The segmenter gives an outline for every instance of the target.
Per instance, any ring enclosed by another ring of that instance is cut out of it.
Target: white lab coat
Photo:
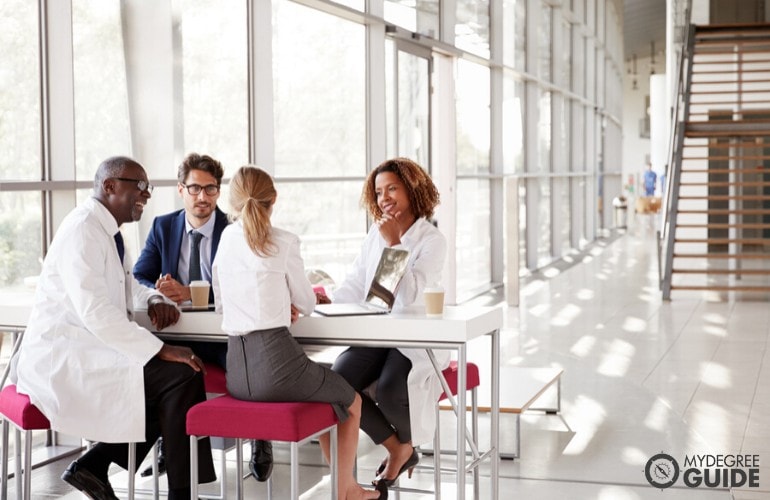
[[[394,311],[410,305],[424,304],[422,293],[426,285],[440,283],[441,274],[446,256],[446,239],[427,219],[422,218],[417,220],[403,236],[400,245],[393,248],[402,248],[410,251],[407,269],[397,291]],[[435,408],[438,398],[442,391],[439,380],[425,350],[401,348],[398,350],[413,363],[407,379],[412,439],[414,445],[426,444],[432,440],[435,432]],[[344,282],[333,294],[333,302],[361,302],[365,300],[367,291],[376,270],[383,248],[387,246],[375,223],[370,229],[361,250]],[[448,366],[451,354],[445,350],[435,350],[436,359],[442,369]]]
[[[135,281],[130,271],[132,266],[127,257],[121,265],[113,236],[118,230],[116,220],[100,202],[90,198],[65,217],[56,234],[45,260],[36,291],[34,304],[20,350],[14,359],[12,376],[20,393],[28,394],[31,400],[48,418],[54,430],[71,435],[102,442],[140,442],[145,440],[145,408],[143,366],[162,348],[162,341],[130,319],[133,315],[133,303],[146,304],[150,297],[159,294]]]

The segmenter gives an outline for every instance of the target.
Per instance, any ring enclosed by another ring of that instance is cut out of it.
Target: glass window
[[[538,33],[538,49],[539,75],[541,79],[548,81],[552,81],[552,70],[551,66],[552,60],[551,56],[552,44],[552,7],[543,5]]]
[[[455,43],[457,47],[485,58],[490,57],[489,34],[489,4],[488,0],[456,0],[456,10]]]
[[[527,19],[526,0],[516,0],[515,5],[515,34],[514,32],[515,42],[514,48],[515,54],[515,68],[521,71],[526,71],[526,67],[527,33],[526,29],[527,23]]]
[[[396,48],[397,44],[387,44],[388,49],[396,50],[397,64],[395,68],[397,75],[393,75],[393,53],[386,58],[390,63],[386,68],[386,93],[389,106],[386,110],[386,115],[388,134],[388,157],[401,156],[410,158],[426,168],[430,168],[430,137],[429,132],[430,114],[430,60]],[[397,107],[393,108],[395,99],[397,99]]]
[[[193,151],[213,156],[225,166],[227,177],[248,160],[248,99],[247,68],[247,31],[245,2],[223,2],[216,0],[184,0],[181,7],[182,17],[182,36],[183,123],[174,123],[175,127],[183,126],[184,136],[184,155]],[[175,178],[176,165],[164,167],[168,174],[163,177]]]
[[[103,159],[118,154],[131,154],[130,123],[127,88],[125,51],[120,9],[120,2],[99,0],[74,0],[72,6],[75,121],[76,176],[77,180],[92,180],[97,167]]]
[[[9,0],[0,3],[0,47],[3,47],[2,66],[0,73],[0,108],[2,115],[0,122],[0,149],[3,153],[0,157],[0,180],[22,180],[41,179],[40,137],[41,126],[39,72],[38,29],[38,3],[25,0]]]
[[[459,174],[468,174],[482,172],[489,172],[490,138],[490,77],[489,68],[460,59],[457,63],[456,97],[457,137],[457,170]]]
[[[25,278],[36,276],[40,273],[42,258],[42,212],[40,208],[42,201],[40,192],[0,192],[0,287],[5,288],[23,286]],[[35,286],[33,281],[30,286]]]
[[[384,5],[384,19],[389,22],[413,32],[417,32],[421,34],[435,39],[439,39],[439,11],[440,5],[439,0],[423,0],[416,2],[413,0],[385,0]]]
[[[343,281],[351,264],[360,252],[366,228],[366,212],[358,205],[364,181],[350,181],[282,182],[278,180],[276,187],[278,196],[272,217],[272,222],[275,226],[291,231],[300,236],[302,242],[301,251],[306,269],[321,269],[331,276],[337,285]]]
[[[548,178],[540,178],[534,180],[533,184],[535,185],[539,192],[538,206],[530,208],[537,210],[537,238],[536,242],[537,252],[537,268],[542,267],[552,262],[551,227],[551,180]]]
[[[511,74],[505,73],[503,82],[502,129],[503,164],[505,173],[520,173],[524,171],[524,95],[525,87],[523,82],[515,79]]]
[[[299,176],[308,177],[364,175],[366,170],[365,31],[363,26],[284,0],[274,2],[273,47],[275,149],[275,176]]]
[[[547,173],[551,171],[552,127],[551,92],[541,91],[538,105],[538,142],[538,170],[542,173]]]
[[[461,201],[458,205],[457,215],[456,244],[457,269],[463,271],[457,273],[457,294],[458,300],[466,299],[487,288],[491,280],[490,198],[489,200],[490,182],[486,179],[458,179],[457,184],[457,199]]]

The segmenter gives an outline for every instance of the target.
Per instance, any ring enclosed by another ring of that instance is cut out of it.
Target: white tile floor
[[[770,499],[770,408],[768,338],[770,311],[766,297],[721,297],[707,294],[675,292],[670,302],[663,302],[657,289],[657,256],[650,225],[611,241],[596,244],[571,267],[544,271],[543,278],[531,277],[522,288],[520,308],[505,308],[505,326],[502,336],[503,389],[517,382],[506,377],[505,366],[555,366],[564,368],[561,417],[534,412],[523,417],[521,459],[501,462],[500,498],[633,500],[640,499]],[[760,487],[733,490],[684,487],[681,476],[673,488],[662,490],[649,486],[642,471],[649,457],[664,451],[680,461],[693,453],[760,455]],[[326,498],[328,477],[315,444],[303,454],[302,483],[305,499]],[[57,478],[69,460],[62,460],[35,472],[35,498],[80,498]],[[382,454],[362,435],[359,464],[361,479],[370,478]],[[278,450],[275,498],[287,498],[287,451]],[[469,359],[486,369],[487,347],[482,339],[470,348]],[[511,415],[502,417],[503,452],[513,448],[513,421]],[[431,486],[432,474],[418,470],[411,479],[402,479],[403,486]],[[266,498],[266,487],[248,479],[246,498]],[[443,475],[443,498],[456,498],[452,475]],[[483,468],[481,499],[489,498],[488,467]],[[446,429],[443,436],[451,438],[451,420],[444,417]],[[401,493],[404,500],[431,496]],[[234,453],[228,455],[231,484]],[[473,302],[495,301],[494,297],[482,297]],[[118,484],[124,479],[117,473],[113,480]]]

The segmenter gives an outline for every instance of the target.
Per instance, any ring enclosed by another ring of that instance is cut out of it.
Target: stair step
[[[671,273],[688,274],[704,274],[727,275],[737,274],[746,275],[766,275],[770,276],[770,269],[681,269],[673,268]]]
[[[761,83],[770,83],[770,80],[762,79],[734,79],[730,80],[700,80],[691,82],[691,87],[697,85],[699,86],[704,85],[731,85]],[[770,70],[764,70],[769,72]],[[733,90],[735,92],[739,91]]]
[[[756,181],[732,182],[710,181],[705,182],[681,182],[680,187],[707,187],[705,186],[714,187],[763,187],[767,186],[770,187],[770,181]]]
[[[715,209],[697,210],[683,209],[678,211],[679,214],[697,214],[720,215],[740,214],[745,215],[770,215],[770,209]]]
[[[768,155],[713,155],[692,157],[688,156],[681,159],[684,161],[704,161],[708,160],[713,161],[728,161],[732,159],[735,160],[761,160],[770,159],[770,154]]]
[[[676,253],[672,254],[674,258],[683,258],[687,259],[691,258],[704,259],[735,259],[739,260],[743,259],[747,260],[764,259],[770,259],[770,253],[753,253],[743,254],[727,253],[723,254],[717,253]]]
[[[686,137],[695,138],[716,138],[721,137],[725,138],[738,137],[747,137],[751,136],[762,137],[766,137],[770,136],[770,130],[766,130],[762,129],[758,130],[739,130],[732,128],[734,129],[720,130],[708,130],[688,129],[684,132]]]
[[[723,50],[720,46],[708,47],[698,47],[697,44],[694,48],[694,56],[719,55],[735,55],[737,51],[729,49],[731,48],[726,46]],[[770,45],[764,43],[764,46],[742,46],[739,53],[747,54],[768,53],[770,52]],[[694,63],[696,60],[694,57]]]
[[[737,286],[711,285],[698,286],[692,285],[671,285],[671,290],[711,291],[730,291],[753,292],[770,292],[770,287],[756,286],[747,286],[735,285]]]
[[[741,239],[719,238],[704,238],[700,239],[682,238],[675,238],[674,242],[684,244],[703,243],[715,245],[743,244],[746,245],[770,245],[770,238],[766,239],[760,238],[745,238]]]
[[[690,107],[696,106],[709,105],[731,105],[738,106],[750,104],[756,104],[763,105],[767,103],[767,101],[763,99],[757,100],[745,100],[737,101],[733,100],[727,101],[698,101],[690,100]]]
[[[705,224],[689,223],[682,223],[684,224],[677,223],[676,228],[699,229],[770,229],[770,223],[709,223]]]
[[[766,200],[770,201],[770,196],[764,195],[723,195],[705,195],[701,196],[687,195],[680,195],[678,200],[702,200],[725,201],[735,200],[737,201],[741,200],[746,201],[762,201]]]
[[[693,148],[695,147],[702,148],[706,147],[710,149],[737,148],[752,148],[765,147],[766,145],[762,143],[758,143],[754,141],[741,142],[735,143],[737,142],[727,143],[727,142],[708,144],[700,144],[694,143],[690,141],[683,144],[683,147],[688,148]]]
[[[696,169],[682,169],[681,174],[695,174],[693,173],[702,174],[704,173],[709,174],[728,174],[732,173],[741,174],[762,174],[770,172],[770,169],[764,170],[762,166],[751,166],[753,167],[737,168],[718,168]]]
[[[743,67],[745,64],[760,63],[765,64],[770,62],[770,58],[766,60],[753,60],[745,61],[728,60],[717,62],[704,62],[694,63],[692,74],[693,76],[702,75],[734,74],[738,72],[745,73],[759,73],[770,72],[770,68],[758,68],[754,69],[750,68],[740,68],[739,70],[733,69],[708,70],[699,69],[697,66],[712,64],[716,66],[721,66],[735,64],[739,64]]]

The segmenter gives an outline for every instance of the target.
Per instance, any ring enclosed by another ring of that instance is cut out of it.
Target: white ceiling
[[[623,0],[624,8],[624,59],[629,60],[635,53],[638,58],[651,57],[651,42],[655,41],[655,53],[665,50],[666,13],[666,0]]]

